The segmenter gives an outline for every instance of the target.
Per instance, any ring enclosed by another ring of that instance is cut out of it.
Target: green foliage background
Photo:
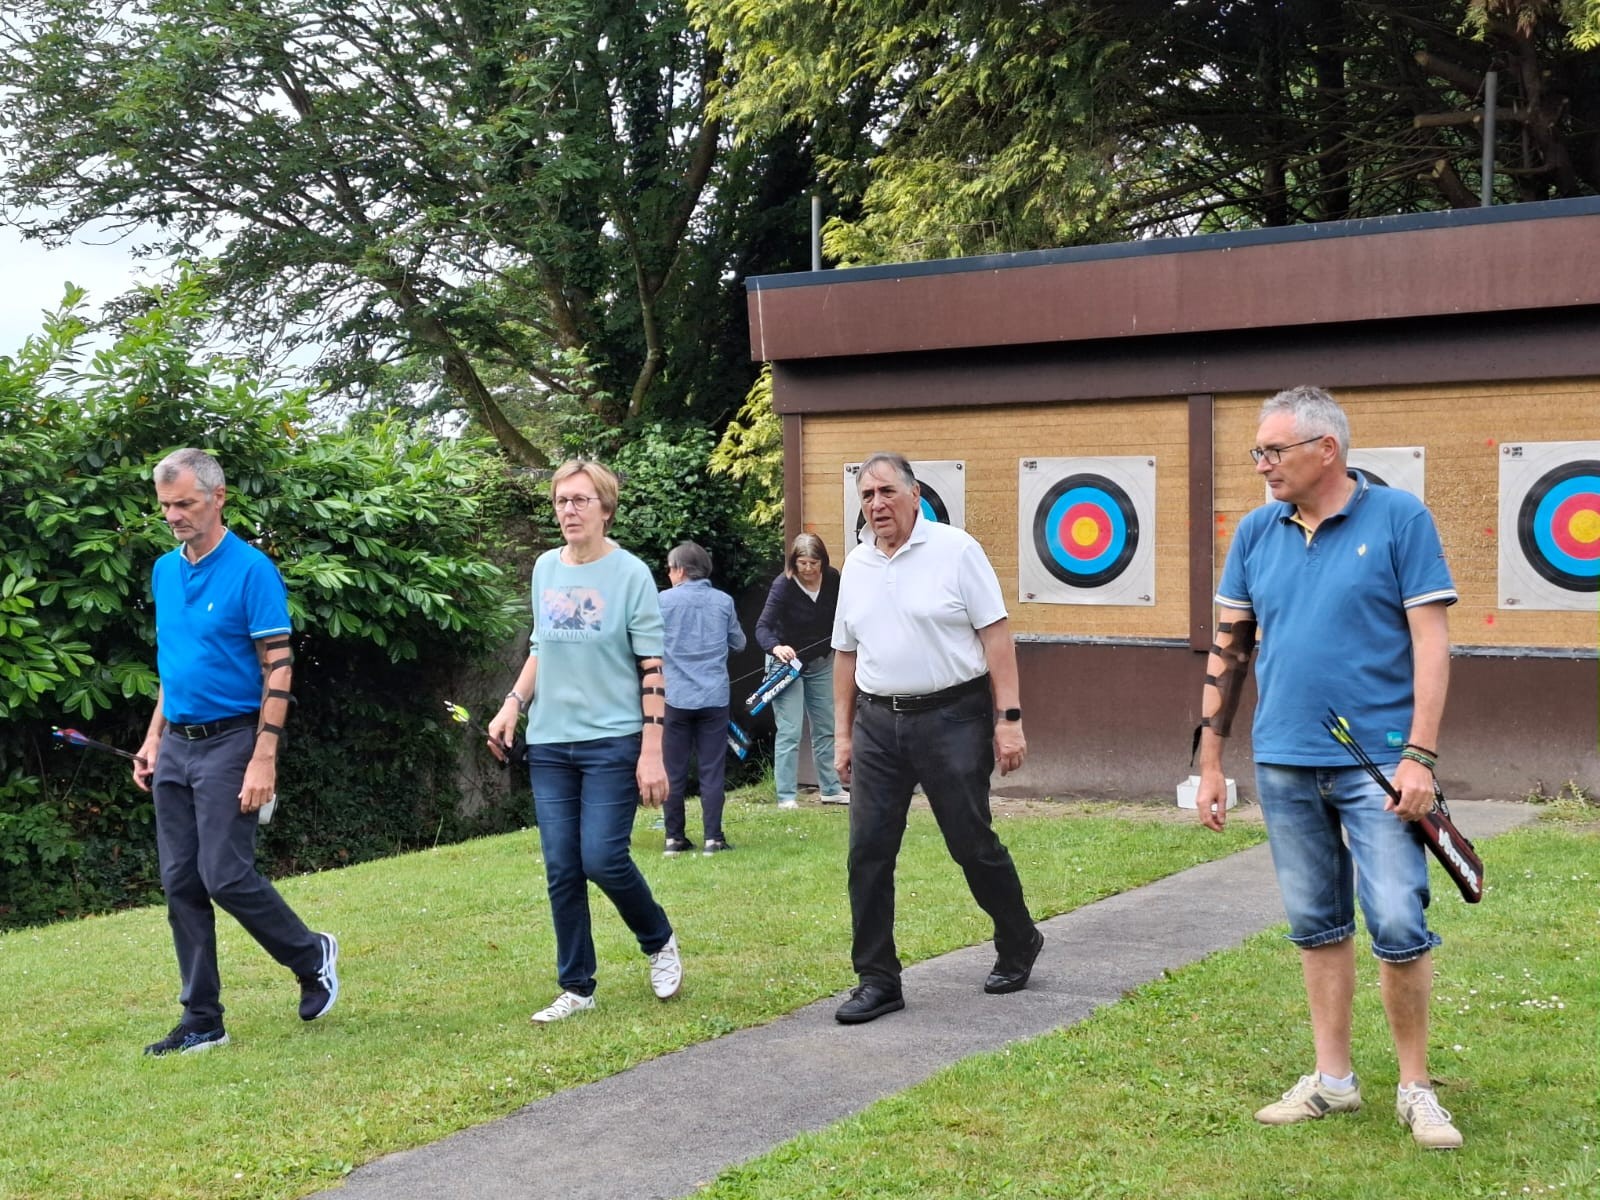
[[[125,761],[63,746],[51,738],[52,725],[77,726],[101,740],[131,748],[141,740],[157,688],[148,577],[154,559],[174,544],[154,508],[150,469],[171,448],[196,444],[215,452],[228,474],[230,527],[272,556],[288,582],[295,627],[297,707],[280,771],[281,814],[263,838],[263,853],[277,872],[335,865],[511,822],[523,792],[510,788],[505,807],[462,819],[456,775],[460,738],[443,726],[440,696],[447,680],[512,632],[519,605],[512,576],[491,560],[498,531],[485,520],[482,497],[496,486],[502,467],[481,441],[437,439],[384,417],[368,417],[340,429],[318,428],[303,395],[267,388],[236,362],[196,352],[193,338],[205,311],[196,285],[187,278],[129,321],[114,342],[83,362],[79,294],[13,357],[0,357],[0,804],[0,924],[24,923],[151,898],[157,885],[151,804],[130,782]]]

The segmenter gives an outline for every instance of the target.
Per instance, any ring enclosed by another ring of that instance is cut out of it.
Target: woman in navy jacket
[[[803,533],[796,537],[785,562],[786,571],[774,581],[756,628],[756,640],[772,662],[801,662],[802,676],[773,699],[777,728],[774,771],[779,808],[796,808],[799,744],[803,719],[809,717],[812,749],[822,803],[849,804],[849,797],[840,782],[833,763],[833,695],[831,638],[839,590],[839,572],[830,566],[825,544],[815,534]]]

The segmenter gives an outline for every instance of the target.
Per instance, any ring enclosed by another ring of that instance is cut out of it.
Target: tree
[[[205,317],[198,282],[184,279],[168,293],[156,294],[110,345],[82,362],[81,292],[13,357],[0,356],[0,680],[0,925],[118,903],[154,886],[149,800],[132,789],[122,762],[92,762],[51,742],[49,726],[82,724],[103,740],[137,746],[157,688],[148,582],[151,563],[173,543],[154,507],[150,469],[163,454],[183,444],[213,449],[228,475],[228,523],[274,558],[289,585],[295,632],[297,713],[290,725],[280,785],[286,804],[316,817],[273,826],[269,853],[296,865],[325,865],[418,842],[454,819],[456,743],[438,728],[440,675],[510,635],[522,609],[509,578],[485,554],[494,532],[483,519],[481,497],[497,488],[500,466],[479,441],[429,443],[399,422],[373,417],[343,428],[317,428],[303,395],[267,389],[235,360],[199,353],[194,338]]]
[[[1499,199],[1535,199],[1600,192],[1600,58],[1591,47],[1598,14],[1592,4],[1505,0],[1367,4],[1336,0],[1197,0],[1179,6],[1154,0],[967,6],[948,0],[842,0],[824,7],[791,0],[693,0],[698,18],[739,50],[730,59],[737,81],[722,101],[738,128],[750,130],[796,121],[825,124],[869,94],[876,155],[870,163],[827,161],[837,186],[860,199],[862,215],[832,222],[828,248],[845,262],[940,256],[1405,212],[1478,202],[1462,179],[1476,171],[1481,79],[1489,68],[1502,71]]]
[[[148,252],[212,260],[206,279],[230,328],[280,352],[316,346],[329,385],[363,390],[383,385],[387,363],[421,358],[432,371],[403,379],[412,391],[442,377],[459,404],[519,463],[545,461],[513,414],[562,396],[613,424],[657,411],[720,422],[733,412],[754,371],[741,360],[710,357],[738,344],[743,319],[739,269],[783,269],[804,251],[800,195],[811,172],[786,133],[730,150],[722,119],[706,108],[723,61],[716,44],[688,26],[678,0],[554,0],[535,9],[488,0],[402,0],[397,4],[309,0],[21,0],[0,23],[0,129],[6,133],[0,196],[13,224],[53,240],[96,224],[159,231]],[[764,234],[774,212],[794,231],[774,258]]]
[[[711,472],[724,475],[744,485],[749,519],[757,527],[780,527],[783,517],[783,464],[782,425],[773,407],[771,366],[767,364],[761,372],[736,417],[729,423],[707,463]]]

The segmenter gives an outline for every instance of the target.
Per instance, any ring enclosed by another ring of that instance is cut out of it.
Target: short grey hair
[[[208,492],[225,486],[225,476],[220,463],[208,452],[195,448],[183,448],[171,452],[156,465],[153,472],[155,483],[173,484],[184,472],[192,472],[199,487]]]
[[[686,541],[676,546],[669,552],[667,560],[668,567],[682,570],[689,580],[709,578],[712,568],[712,558],[708,551],[693,541]]]
[[[859,477],[881,466],[888,466],[900,477],[901,481],[908,490],[920,486],[910,462],[905,456],[896,452],[881,451],[870,454],[861,464],[857,475],[859,491]]]
[[[1336,438],[1341,459],[1347,457],[1350,443],[1350,431],[1348,419],[1343,410],[1328,392],[1318,387],[1303,385],[1279,392],[1265,401],[1260,414],[1262,421],[1278,413],[1288,413],[1293,417],[1295,429],[1299,437],[1307,439],[1330,435]]]

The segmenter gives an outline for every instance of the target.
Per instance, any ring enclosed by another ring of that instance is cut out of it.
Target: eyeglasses
[[[1264,459],[1271,465],[1277,465],[1281,463],[1283,454],[1286,450],[1320,441],[1324,437],[1329,435],[1325,434],[1281,447],[1255,447],[1250,450],[1251,457],[1255,463],[1260,464]]]
[[[558,497],[553,500],[552,506],[558,513],[567,507],[578,512],[584,512],[592,502],[598,500],[598,496],[580,495]]]

